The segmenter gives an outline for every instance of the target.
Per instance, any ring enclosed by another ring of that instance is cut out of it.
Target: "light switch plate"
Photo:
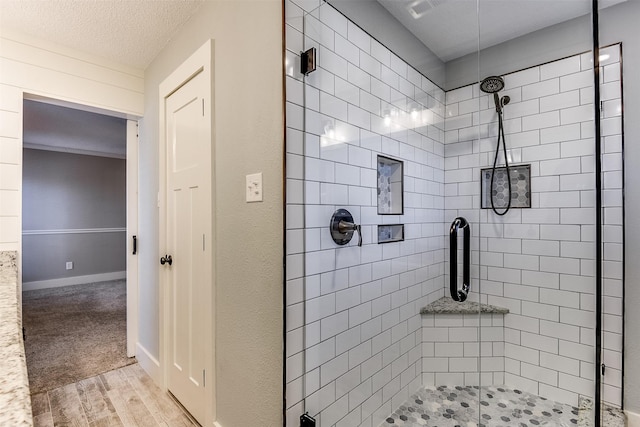
[[[65,264],[66,270],[72,270],[73,268],[73,262],[69,261]]]
[[[246,192],[246,202],[263,202],[263,195],[262,172],[259,173],[251,174],[246,176],[246,186],[245,188]]]

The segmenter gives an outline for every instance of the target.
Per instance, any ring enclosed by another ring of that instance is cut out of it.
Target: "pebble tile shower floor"
[[[384,422],[380,427],[415,427],[419,426],[442,427],[514,427],[547,426],[551,427],[580,426],[585,427],[593,425],[589,420],[589,409],[585,408],[581,410],[576,407],[559,403],[525,392],[504,387],[444,386],[427,386],[419,390]],[[480,423],[478,424],[478,412],[480,412]]]

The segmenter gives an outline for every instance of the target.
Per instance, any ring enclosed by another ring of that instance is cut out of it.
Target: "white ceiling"
[[[139,69],[144,70],[178,30],[196,11],[205,0],[9,0],[0,0],[0,28],[7,28],[51,41],[84,52],[109,59]]]
[[[23,135],[25,148],[47,149],[57,151],[67,151],[84,154],[123,158],[126,156],[126,119],[118,118],[32,100],[25,100],[23,116]]]
[[[478,46],[483,49],[555,24],[588,14],[591,10],[591,0],[482,0],[478,3],[474,0],[376,0],[385,8],[403,25],[444,62],[446,62],[477,51]],[[600,8],[608,7],[627,0],[599,0]],[[410,9],[418,10],[418,14],[412,14]]]

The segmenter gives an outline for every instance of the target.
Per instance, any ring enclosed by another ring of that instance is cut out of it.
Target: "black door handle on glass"
[[[470,226],[466,219],[462,217],[458,217],[452,222],[450,230],[450,291],[452,299],[456,301],[462,302],[466,300],[470,289]],[[458,290],[457,282],[458,278],[457,253],[458,245],[457,238],[459,229],[464,230],[463,245],[463,281],[462,290]]]
[[[160,262],[163,266],[166,262],[167,263],[170,265],[172,265],[172,259],[171,255],[166,255],[163,257],[161,257]]]

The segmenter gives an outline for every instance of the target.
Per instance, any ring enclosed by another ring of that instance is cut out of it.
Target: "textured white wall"
[[[247,404],[262,426],[282,426],[283,267],[283,148],[282,3],[276,0],[261,1],[207,1],[145,71],[145,116],[141,125],[140,162],[140,273],[141,329],[148,331],[140,339],[152,355],[158,356],[158,214],[156,197],[158,189],[158,85],[208,39],[212,39],[214,47],[213,69],[214,115],[213,120],[215,192],[214,203],[214,230],[216,242],[216,306],[211,308],[215,311],[216,343],[216,393],[217,421],[221,427],[245,427],[247,422]],[[264,202],[247,204],[245,200],[245,174],[263,172]]]

